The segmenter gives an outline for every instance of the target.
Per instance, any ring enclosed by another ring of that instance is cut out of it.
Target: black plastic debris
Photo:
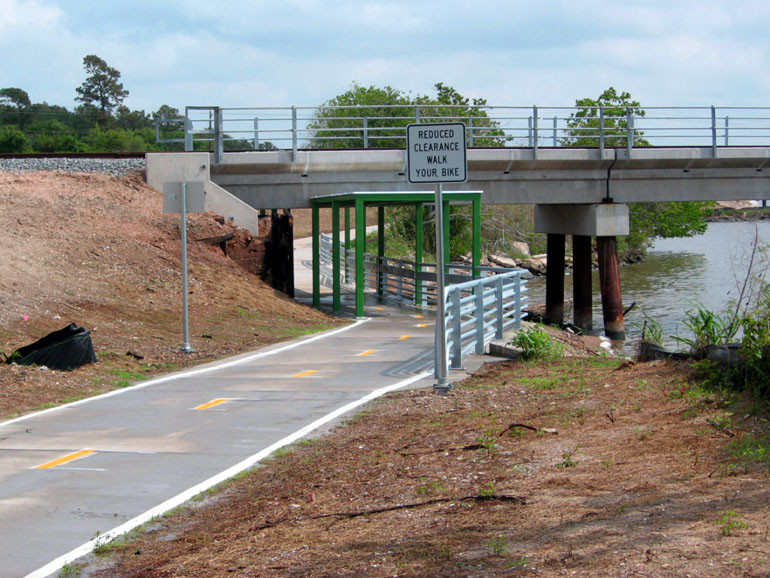
[[[51,369],[68,371],[83,365],[97,361],[94,351],[90,334],[84,327],[79,327],[73,323],[62,329],[51,333],[31,344],[25,346],[13,352],[7,359],[6,363],[16,363],[22,365],[32,365],[45,366]]]

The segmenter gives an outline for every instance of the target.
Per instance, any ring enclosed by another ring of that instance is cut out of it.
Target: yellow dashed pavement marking
[[[384,307],[378,306],[372,306],[372,310],[373,309],[381,311],[384,311],[385,309]]]
[[[426,323],[425,323],[418,324],[417,328],[423,328],[427,327],[428,324]]]
[[[318,370],[307,370],[309,371],[302,372],[293,376],[294,378],[304,377],[318,372]]]
[[[415,318],[420,319],[424,318],[424,316],[420,314],[416,314],[412,316]]]
[[[197,410],[205,410],[213,407],[223,403],[229,401],[229,398],[219,398],[210,401],[204,404],[198,406],[193,409]]]
[[[87,449],[83,449],[83,450],[76,452],[55,460],[36,466],[35,469],[49,469],[66,464],[75,460],[86,457],[96,452],[95,450]]]
[[[407,334],[402,336],[398,339],[401,341],[411,338],[411,335]]]
[[[376,352],[378,350],[371,349],[358,354],[358,356],[367,356],[372,354]]]

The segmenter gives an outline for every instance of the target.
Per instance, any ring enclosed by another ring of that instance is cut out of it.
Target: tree
[[[436,96],[419,95],[414,98],[403,92],[388,86],[381,88],[373,86],[363,87],[354,82],[350,90],[326,102],[317,111],[315,117],[308,127],[312,132],[310,148],[406,148],[405,127],[417,121],[431,123],[454,121],[466,123],[469,133],[468,143],[474,146],[500,146],[504,144],[503,134],[496,121],[489,118],[483,107],[487,102],[483,99],[474,99],[472,103],[453,88],[440,83],[435,84]]]
[[[405,148],[405,127],[413,121],[415,109],[411,100],[406,94],[389,86],[382,88],[373,86],[365,87],[353,83],[351,89],[323,104],[317,111],[308,128],[313,132],[309,148],[328,149],[353,148]]]
[[[566,136],[562,139],[561,146],[580,147],[598,147],[600,142],[600,132],[604,132],[605,138],[604,147],[627,147],[629,125],[628,120],[629,116],[636,117],[645,117],[645,112],[638,101],[634,101],[628,92],[618,93],[612,86],[601,94],[598,99],[584,98],[576,101],[576,106],[580,109],[571,115],[567,122]],[[649,146],[648,142],[642,138],[643,132],[635,129],[633,146]]]
[[[0,108],[9,110],[13,112],[11,119],[17,121],[9,124],[18,124],[23,131],[25,123],[29,120],[29,109],[31,102],[27,92],[19,88],[9,87],[0,89]]]
[[[705,232],[707,225],[706,218],[713,204],[706,202],[664,202],[660,203],[633,203],[629,204],[630,234],[619,245],[626,260],[640,260],[656,238],[689,237]],[[628,142],[628,116],[641,117],[646,115],[638,101],[634,101],[628,92],[618,92],[611,86],[596,99],[586,98],[575,101],[579,110],[571,115],[567,122],[567,135],[562,140],[562,146],[583,147],[597,147],[599,143],[599,131],[602,126],[605,137],[604,147],[626,147]],[[634,130],[634,146],[651,146],[643,137],[643,131]]]
[[[84,69],[89,76],[76,90],[78,95],[75,100],[81,102],[86,106],[93,106],[99,109],[101,113],[101,123],[106,124],[112,116],[114,110],[122,104],[125,98],[129,95],[129,91],[125,89],[119,80],[121,75],[119,71],[108,66],[106,62],[96,55],[86,55],[83,60]]]

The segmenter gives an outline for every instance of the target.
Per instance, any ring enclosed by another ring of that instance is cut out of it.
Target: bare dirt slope
[[[182,341],[181,308],[181,260],[179,215],[162,215],[162,195],[147,186],[140,174],[119,178],[104,175],[49,173],[0,173],[0,319],[0,350],[6,354],[72,322],[90,330],[99,362],[68,373],[0,364],[0,417],[6,417],[50,404],[125,385],[148,375],[237,353],[340,322],[274,292],[255,276],[238,267],[217,247],[194,241],[235,231],[209,214],[190,215],[190,313],[191,341],[197,352],[187,355],[178,351]],[[238,237],[249,237],[245,231],[236,230]]]

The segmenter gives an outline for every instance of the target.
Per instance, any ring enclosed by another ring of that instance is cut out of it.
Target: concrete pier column
[[[548,233],[547,238],[547,259],[546,288],[545,321],[550,324],[562,326],[564,318],[564,281],[566,236],[564,234]]]
[[[574,322],[586,335],[593,330],[592,317],[592,254],[591,237],[583,235],[573,235],[573,290]]]
[[[625,339],[625,328],[621,292],[619,260],[617,250],[616,236],[597,237],[600,283],[605,333],[610,339]]]

